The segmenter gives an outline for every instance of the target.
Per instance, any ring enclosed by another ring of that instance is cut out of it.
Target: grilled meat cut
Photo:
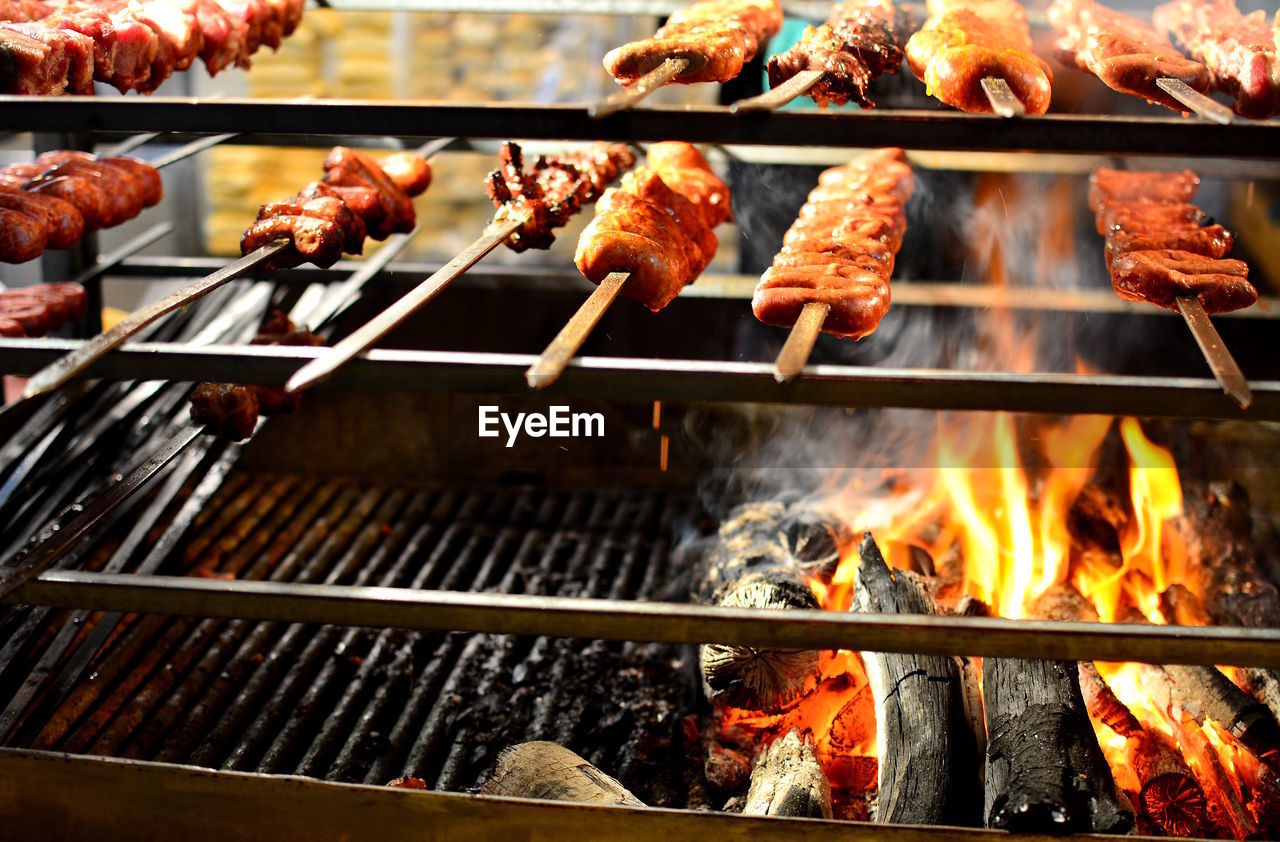
[[[628,174],[619,187],[606,190],[597,204],[596,215],[580,237],[574,261],[583,275],[597,284],[613,271],[631,273],[621,291],[656,312],[666,306],[686,285],[694,281],[713,258],[718,244],[712,228],[729,217],[728,189],[710,170],[702,156],[691,145],[677,141],[653,144],[648,151],[647,164]]]
[[[321,267],[331,266],[344,253],[358,254],[362,252],[366,235],[381,240],[393,233],[413,231],[417,218],[410,196],[426,189],[431,179],[429,162],[411,153],[396,153],[388,158],[397,178],[388,173],[374,157],[363,151],[336,146],[325,159],[325,180],[308,184],[294,198],[262,205],[256,220],[244,234],[241,243],[242,253],[247,254],[278,239],[290,240],[293,247],[274,256],[265,264],[266,268],[286,268],[309,262]]]
[[[280,387],[251,386],[207,382],[199,384],[192,394],[191,416],[194,421],[207,425],[216,435],[237,440],[248,438],[253,433],[260,415],[275,415],[294,411],[299,405],[300,395],[288,395]],[[259,345],[317,346],[323,344],[322,338],[297,326],[282,312],[274,310],[250,344]]]
[[[60,328],[68,321],[82,318],[87,308],[87,295],[81,286],[71,283],[43,284],[0,291],[0,336],[15,337],[38,337]],[[10,228],[6,225],[0,229],[0,242],[8,236]],[[0,221],[9,222],[4,216],[4,212],[0,212]]]
[[[930,16],[922,28],[908,39],[905,52],[909,66],[915,76],[925,83],[928,93],[946,104],[970,113],[992,113],[992,107],[981,86],[981,80],[988,77],[1004,79],[1029,114],[1044,114],[1049,108],[1053,77],[1050,67],[1035,54],[1024,9],[1017,0],[929,0]]]
[[[282,38],[293,32],[302,18],[304,0],[54,0],[48,3],[31,0],[8,0],[0,5],[0,91],[8,93],[54,95],[63,93],[92,94],[94,81],[112,84],[123,92],[134,90],[148,94],[173,74],[187,69],[199,58],[211,75],[229,66],[249,67],[251,55],[262,45],[278,48]]]
[[[504,242],[514,251],[550,248],[555,238],[554,229],[564,226],[583,205],[595,202],[620,173],[634,164],[634,156],[624,144],[599,144],[587,151],[551,156],[538,156],[531,170],[525,169],[522,151],[518,144],[507,142],[499,150],[500,167],[489,174],[486,180],[487,193],[498,209],[494,220],[523,219],[527,220]]]
[[[761,45],[780,30],[783,19],[782,9],[777,0],[704,0],[688,8],[675,12],[651,38],[629,43],[608,52],[604,58],[605,69],[622,85],[629,85],[671,58],[684,58],[689,66],[672,80],[679,83],[722,82],[737,78],[745,64],[753,60]]]
[[[1232,97],[1234,110],[1245,117],[1263,119],[1280,112],[1280,61],[1272,28],[1266,21],[1266,12],[1259,10],[1246,15],[1241,13],[1233,0],[1174,0],[1155,8],[1154,19],[1157,29],[1168,34],[1176,45],[1208,68],[1214,88]]]
[[[889,148],[868,153],[852,163],[825,171],[784,238],[784,245],[757,286],[752,303],[754,315],[767,324],[791,328],[807,303],[824,303],[831,306],[822,330],[841,337],[859,339],[875,331],[891,303],[889,282],[906,227],[904,207],[913,192],[914,178],[901,149]]]
[[[1208,313],[1225,312],[1251,306],[1258,294],[1248,279],[1248,266],[1244,262],[1225,258],[1233,244],[1232,234],[1220,225],[1200,226],[1204,213],[1189,201],[1194,195],[1199,179],[1191,172],[1174,173],[1132,172],[1101,168],[1091,175],[1089,202],[1096,215],[1098,231],[1107,237],[1106,256],[1115,291],[1126,300],[1143,301],[1168,309],[1176,309],[1178,297],[1195,296]]]
[[[13,247],[0,250],[0,262],[18,262],[36,257],[46,248],[60,249],[72,247],[85,232],[118,224],[134,217],[145,207],[156,204],[164,193],[158,171],[142,161],[124,157],[101,158],[79,151],[57,151],[42,154],[33,161],[13,164],[0,168],[0,207],[33,218],[44,232],[44,245],[33,253],[34,245],[41,238],[30,236],[16,238]],[[31,232],[27,224],[15,222],[21,231]]]
[[[834,6],[826,22],[817,27],[807,27],[796,45],[786,52],[773,56],[767,64],[770,86],[776,88],[803,70],[821,71],[824,76],[805,94],[821,107],[831,104],[844,105],[852,101],[867,109],[875,106],[866,96],[870,83],[878,77],[899,72],[904,55],[903,49],[908,35],[914,28],[910,13],[890,0],[847,0]]]
[[[1048,11],[1051,24],[1060,35],[1057,46],[1062,61],[1092,74],[1113,90],[1136,96],[1180,112],[1186,108],[1157,86],[1157,78],[1169,78],[1181,80],[1194,90],[1204,93],[1210,88],[1210,73],[1204,65],[1185,57],[1175,49],[1166,37],[1141,20],[1115,11],[1091,0],[1054,0]]]

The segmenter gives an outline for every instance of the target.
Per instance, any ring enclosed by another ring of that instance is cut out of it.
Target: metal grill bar
[[[1125,661],[1171,664],[1219,664],[1280,668],[1280,629],[1150,626],[1119,624],[1059,623],[958,617],[844,614],[819,611],[770,612],[658,603],[520,595],[460,593],[368,587],[240,582],[233,583],[151,576],[126,576],[55,570],[26,585],[14,598],[41,605],[217,617],[241,617],[302,623],[335,623],[355,626],[682,643],[718,642],[745,646],[825,649],[844,648],[891,652],[1043,659]]]
[[[777,384],[771,363],[753,363],[596,357],[578,357],[547,394],[643,401],[790,403],[852,407],[886,407],[1215,419],[1280,420],[1280,381],[1252,381],[1255,402],[1247,411],[1239,408],[1211,378],[1066,374],[1026,374],[918,369],[860,368],[826,365],[812,365],[798,382]],[[96,363],[87,376],[123,380],[213,381],[271,385],[282,383],[321,351],[303,347],[267,346],[205,348],[165,343],[136,343],[118,349]],[[459,392],[524,392],[524,372],[537,358],[531,355],[373,349],[341,369],[327,385],[352,388],[427,391],[447,389]],[[76,345],[74,340],[0,340],[0,366],[14,373],[32,372]]]
[[[720,106],[671,106],[639,108],[594,120],[585,105],[549,105],[423,101],[383,102],[336,100],[277,100],[71,97],[35,98],[5,95],[0,102],[8,123],[34,131],[165,131],[215,133],[231,125],[243,132],[319,135],[341,134],[356,124],[369,134],[432,138],[445,126],[453,135],[473,138],[650,141],[680,138],[690,142],[847,147],[907,146],[925,150],[1047,150],[1071,153],[1240,157],[1270,159],[1280,157],[1280,122],[1238,122],[1228,126],[1171,117],[1119,117],[1054,114],[1020,121],[946,111],[880,110],[836,114],[810,110],[757,113],[746,118]]]

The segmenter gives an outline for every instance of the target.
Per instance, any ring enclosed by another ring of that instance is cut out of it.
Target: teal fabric
[[[820,21],[812,21],[802,18],[786,17],[780,30],[770,41],[767,47],[764,64],[774,55],[788,50],[798,42],[805,28],[810,25],[818,25]],[[784,105],[781,110],[789,110],[799,108],[813,108],[815,103],[805,97],[799,97]],[[844,106],[828,106],[828,110],[841,110],[856,111],[861,109],[855,104],[851,103]],[[762,89],[766,91],[770,88],[767,71],[762,70]]]

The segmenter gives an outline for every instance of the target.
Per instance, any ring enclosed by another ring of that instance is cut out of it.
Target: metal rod
[[[1004,411],[1058,414],[1096,414],[1178,418],[1280,420],[1280,381],[1254,381],[1251,385],[1255,400],[1247,414],[1233,402],[1221,400],[1222,388],[1212,377],[1188,377],[1051,373],[1027,373],[810,365],[804,377],[782,388],[774,380],[772,362],[755,362],[603,357],[579,357],[556,386],[566,395],[640,401],[777,402],[832,406]],[[128,344],[97,361],[89,376],[102,379],[236,382],[251,385],[278,385],[327,349],[285,346],[198,347],[183,343],[138,343]],[[526,372],[537,359],[529,354],[373,349],[341,369],[333,379],[334,386],[413,391],[515,392],[527,388]],[[0,368],[15,374],[24,374],[82,343],[73,340],[25,339],[0,342]]]
[[[822,327],[830,311],[830,305],[823,302],[810,302],[805,304],[800,314],[797,318],[775,362],[774,369],[774,376],[778,383],[785,383],[797,377],[807,363]]]
[[[186,144],[150,162],[153,167],[160,169],[199,153],[232,138],[237,137],[237,132],[220,134],[199,139]]]
[[[0,570],[0,600],[48,568],[81,537],[125,499],[154,476],[202,432],[202,427],[192,424],[171,440],[131,473],[115,484],[70,522],[48,535],[28,553]]]
[[[925,654],[1208,665],[1215,664],[1280,668],[1280,629],[1057,622],[942,616],[861,614],[815,610],[771,611],[669,603],[354,586],[208,580],[189,577],[117,575],[53,569],[3,599],[8,602],[114,611],[372,627],[692,644],[714,642],[744,646],[805,649],[854,649]]]
[[[101,153],[101,157],[115,157],[125,155],[159,137],[165,132],[147,132],[140,133],[120,143]]]
[[[1163,77],[1156,80],[1157,86],[1168,95],[1187,107],[1192,112],[1219,125],[1228,125],[1234,122],[1235,116],[1230,108],[1193,89],[1180,79]]]
[[[217,132],[232,124],[242,131],[304,136],[348,135],[354,128],[371,135],[435,137],[445,125],[454,135],[475,139],[658,141],[678,137],[690,142],[857,148],[897,145],[917,150],[1054,150],[1059,153],[1140,154],[1222,157],[1280,158],[1280,123],[1273,121],[1236,121],[1226,133],[1219,125],[1176,117],[1117,117],[1106,115],[1052,114],[1011,122],[994,132],[988,115],[920,109],[878,109],[836,114],[807,109],[778,111],[765,120],[744,121],[725,106],[706,105],[652,106],[631,111],[625,119],[599,121],[591,117],[585,104],[545,104],[486,102],[300,101],[284,99],[230,99],[214,102],[162,97],[48,97],[2,96],[0,106],[8,122],[37,132],[92,128],[97,132],[165,129],[176,132]]]
[[[1191,296],[1181,296],[1176,299],[1176,305],[1190,329],[1214,376],[1227,394],[1237,402],[1242,410],[1248,409],[1254,399],[1248,383],[1240,368],[1206,313],[1198,298]]]
[[[310,315],[309,320],[313,327],[317,327],[340,313],[355,299],[368,281],[385,269],[403,251],[422,229],[416,225],[410,232],[390,236],[375,255],[362,263],[348,279],[326,290],[323,296]]]
[[[588,115],[594,119],[600,119],[631,108],[651,93],[669,82],[688,68],[689,64],[688,60],[683,58],[668,58],[658,66],[629,85],[625,89],[589,106]]]
[[[38,372],[30,380],[23,396],[29,398],[51,391],[65,384],[90,367],[95,361],[122,344],[130,337],[159,317],[188,304],[253,269],[273,256],[291,246],[289,240],[277,240],[263,246],[207,277],[135,311],[109,330],[86,342],[74,351]]]
[[[1025,106],[1013,93],[1006,80],[1000,78],[986,77],[979,82],[988,99],[994,113],[1002,117],[1008,118],[1021,117],[1025,116]]]
[[[455,279],[504,241],[528,220],[522,218],[491,222],[480,237],[443,267],[378,315],[330,348],[323,349],[322,353],[292,376],[285,385],[286,392],[294,393],[310,387],[328,378],[339,368],[374,345],[442,291]]]
[[[559,378],[604,314],[616,299],[630,275],[630,272],[613,272],[606,276],[560,331],[539,357],[535,364],[528,369],[525,376],[529,387],[536,390],[546,388]]]
[[[804,70],[796,74],[777,87],[757,96],[737,101],[730,106],[731,113],[745,113],[763,111],[772,111],[805,94],[825,75],[823,70]]]
[[[73,283],[83,285],[99,277],[132,255],[162,238],[173,230],[173,222],[162,222],[151,227],[105,256],[100,257],[96,263],[86,268],[70,281]]]

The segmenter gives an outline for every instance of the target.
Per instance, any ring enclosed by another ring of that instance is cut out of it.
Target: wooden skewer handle
[[[780,383],[785,383],[797,377],[807,363],[822,327],[830,311],[830,305],[822,302],[809,302],[804,306],[775,362],[774,377]]]

